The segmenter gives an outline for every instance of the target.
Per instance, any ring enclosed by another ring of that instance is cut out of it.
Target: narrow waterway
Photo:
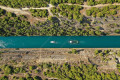
[[[0,37],[0,48],[120,48],[120,36],[28,36],[30,37],[26,36],[14,36],[10,37]]]

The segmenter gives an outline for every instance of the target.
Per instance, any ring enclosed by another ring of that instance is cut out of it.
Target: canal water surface
[[[0,37],[0,48],[120,48],[120,36],[28,36],[30,37],[26,36],[12,36],[8,37]]]

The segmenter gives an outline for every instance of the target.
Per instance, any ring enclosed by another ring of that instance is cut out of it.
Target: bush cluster
[[[46,7],[50,0],[0,0],[0,5],[8,6],[11,7],[15,8],[28,7]]]
[[[48,17],[49,13],[48,14],[48,10],[42,10],[38,9],[40,10],[30,9],[30,11],[32,14],[32,16],[37,17]]]
[[[92,5],[91,6],[99,4],[111,4],[116,3],[120,3],[120,0],[87,0],[88,5]]]
[[[0,13],[2,17],[0,17],[0,36],[33,36],[37,35],[42,36],[81,36],[85,35],[83,36],[96,35],[106,35],[106,33],[102,32],[101,31],[87,28],[86,29],[78,28],[73,27],[75,26],[69,27],[69,25],[73,24],[71,23],[67,23],[64,25],[68,25],[65,27],[60,27],[59,20],[55,20],[57,19],[52,17],[47,18],[50,20],[48,20],[43,23],[38,23],[34,25],[34,28],[33,25],[29,24],[31,23],[27,21],[26,18],[27,17],[24,17],[18,16],[12,13],[8,12],[7,12],[4,10],[0,9]],[[79,20],[79,17],[75,17],[78,18]],[[23,19],[24,18],[26,19]]]
[[[80,10],[83,8],[81,6],[75,5],[69,5],[63,4],[59,4],[58,8],[52,8],[52,10],[50,10],[54,13],[52,14],[59,15],[59,14],[65,17],[68,17],[68,19],[74,19],[80,22],[82,22],[84,17],[80,12]]]
[[[79,54],[77,50],[76,49],[72,49],[72,51],[67,52],[70,54]]]
[[[66,63],[62,65],[54,65],[54,66],[49,68],[47,71],[43,72],[44,75],[50,77],[55,77],[62,80],[119,80],[120,78],[120,76],[114,73],[115,72],[107,73],[98,73],[97,71],[97,67],[96,65],[88,64],[90,65],[82,64],[76,65],[78,64],[74,65],[71,65],[67,63]]]
[[[112,5],[108,6],[106,6],[102,8],[96,8],[94,7],[88,10],[86,10],[86,14],[89,16],[98,17],[104,17],[112,15],[116,15],[118,10],[120,10],[120,6]]]
[[[50,3],[54,5],[60,4],[62,3],[66,3],[79,4],[83,4],[84,0],[50,0]]]

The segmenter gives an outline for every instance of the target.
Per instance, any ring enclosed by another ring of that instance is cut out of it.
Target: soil
[[[55,63],[59,63],[61,64],[66,62],[71,63],[78,63],[82,61],[84,61],[84,62],[89,64],[90,63],[98,65],[100,69],[105,70],[103,69],[107,70],[108,69],[115,70],[117,69],[116,66],[117,65],[116,62],[112,61],[112,60],[108,62],[107,63],[102,61],[100,57],[96,57],[94,54],[94,52],[96,49],[101,50],[108,50],[107,48],[78,48],[76,49],[78,53],[79,54],[69,54],[68,52],[73,50],[69,48],[56,48],[58,49],[52,48],[40,48],[24,49],[20,48],[19,50],[13,49],[0,49],[1,53],[2,52],[0,56],[1,56],[0,58],[1,58],[0,62],[1,66],[3,64],[9,64],[9,62],[14,61],[17,63],[25,62],[23,63],[31,65],[32,64],[37,64],[45,62],[46,63],[50,63],[48,62]],[[120,50],[120,48],[109,48],[109,50],[113,50],[114,51]],[[110,65],[105,65],[108,64]]]

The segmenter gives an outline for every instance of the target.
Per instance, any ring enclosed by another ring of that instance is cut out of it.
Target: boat
[[[50,43],[57,43],[54,41],[50,41]]]
[[[80,43],[76,40],[70,40],[69,43],[72,44],[77,44]]]

